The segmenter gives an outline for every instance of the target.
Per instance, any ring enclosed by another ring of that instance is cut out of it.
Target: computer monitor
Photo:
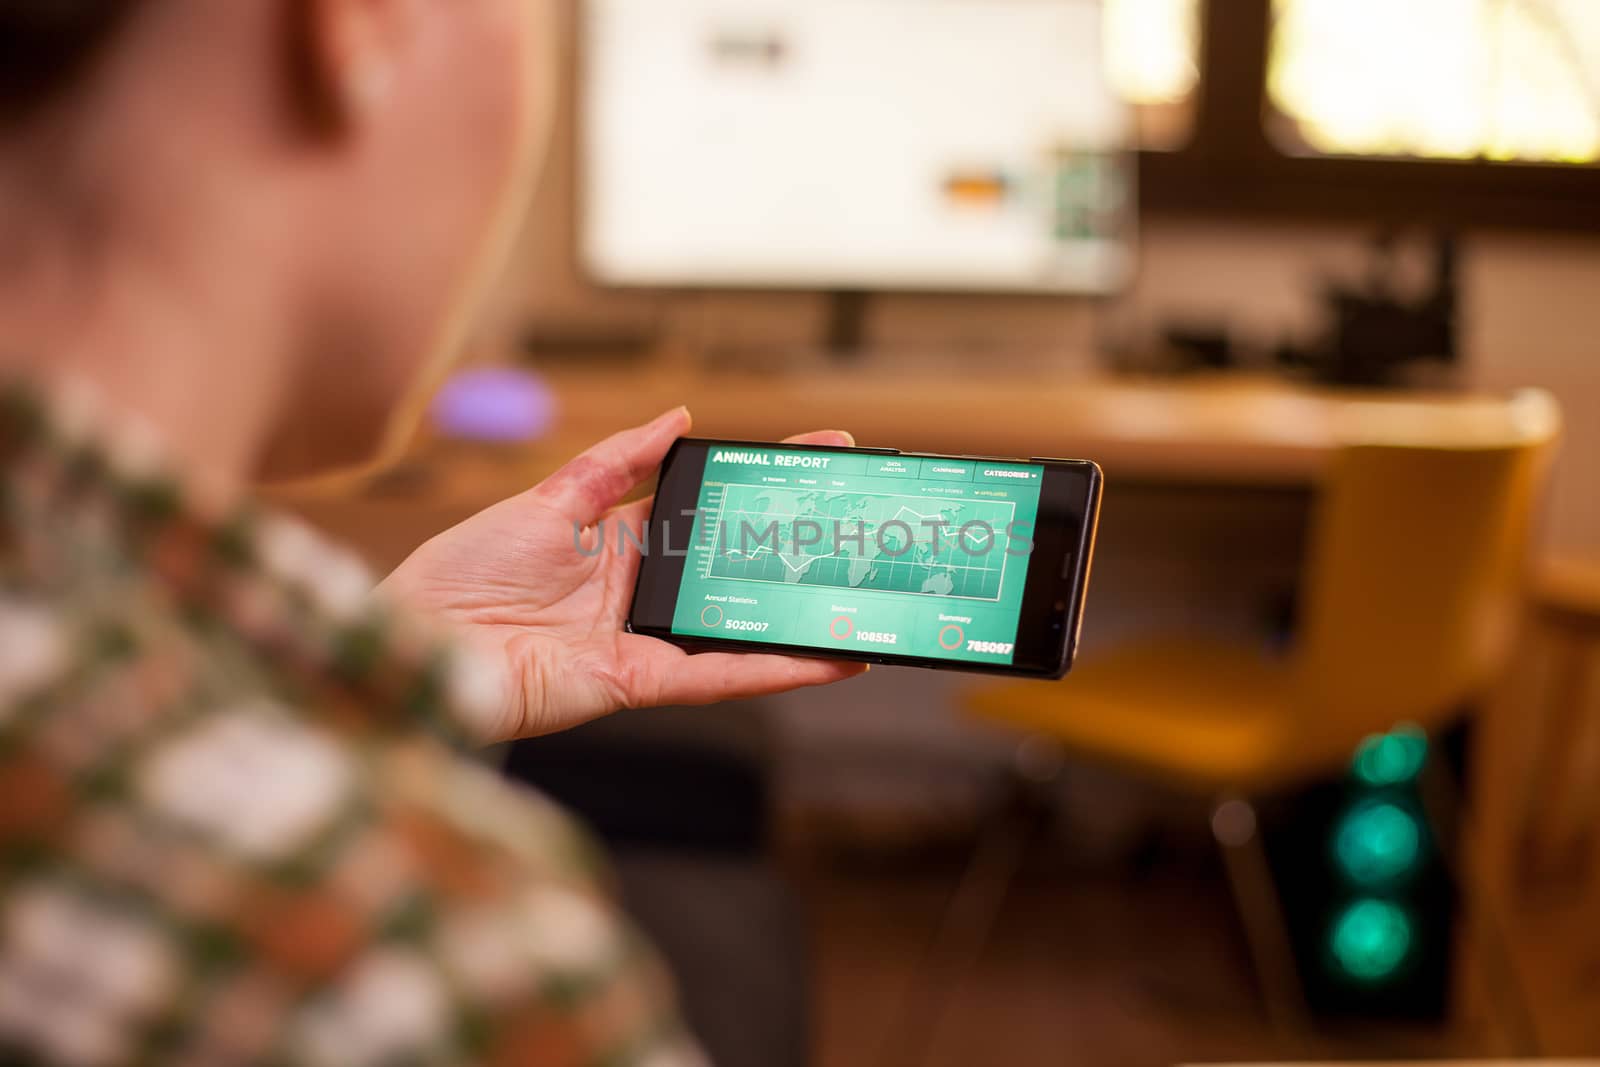
[[[1119,287],[1131,271],[1132,173],[1126,152],[1132,117],[1109,85],[1102,59],[1099,0],[584,0],[581,26],[581,258],[594,278],[615,285],[1106,293]]]

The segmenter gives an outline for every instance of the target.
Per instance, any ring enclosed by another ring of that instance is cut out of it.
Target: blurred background
[[[1055,687],[986,685],[960,675],[887,669],[835,689],[728,707],[640,711],[505,752],[507,771],[560,797],[611,844],[631,908],[672,959],[692,1020],[720,1063],[827,1067],[1600,1055],[1600,458],[1600,3],[1571,0],[562,0],[563,112],[526,235],[467,366],[446,386],[403,464],[354,484],[283,489],[279,499],[391,567],[430,534],[539,479],[591,441],[683,402],[703,435],[761,439],[842,426],[865,444],[958,453],[1081,456],[1102,462],[1109,478],[1079,673]]]

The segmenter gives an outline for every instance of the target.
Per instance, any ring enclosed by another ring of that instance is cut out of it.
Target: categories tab
[[[992,485],[1001,484],[1037,486],[1041,478],[1043,468],[981,461],[976,466],[975,481]]]

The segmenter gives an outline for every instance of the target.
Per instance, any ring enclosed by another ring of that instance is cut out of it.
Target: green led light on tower
[[[1334,960],[1344,973],[1361,982],[1381,982],[1393,976],[1409,958],[1414,938],[1412,920],[1404,910],[1392,902],[1364,897],[1350,905],[1334,922],[1329,937],[1329,949]]]
[[[1399,785],[1413,780],[1421,770],[1427,759],[1428,741],[1425,732],[1413,725],[1402,725],[1387,733],[1370,735],[1359,747],[1352,762],[1352,772],[1359,781],[1366,785],[1378,787]]]
[[[1429,858],[1430,838],[1422,820],[1416,785],[1429,757],[1429,738],[1416,724],[1402,724],[1389,731],[1367,736],[1352,757],[1349,801],[1333,823],[1327,845],[1331,872],[1351,894],[1331,911],[1323,935],[1330,968],[1350,985],[1380,986],[1411,970],[1418,943],[1418,918],[1412,896]]]
[[[1343,816],[1336,826],[1333,839],[1333,856],[1339,870],[1351,881],[1365,888],[1376,889],[1396,884],[1415,872],[1422,852],[1423,838],[1422,829],[1416,816],[1398,804],[1383,800],[1369,800],[1358,804]]]

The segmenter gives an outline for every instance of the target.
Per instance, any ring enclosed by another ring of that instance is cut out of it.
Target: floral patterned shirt
[[[243,507],[206,509],[160,470],[144,437],[85,416],[85,408],[0,383],[0,1063],[391,1067],[439,1064],[662,1066],[702,1063],[677,1026],[661,966],[616,914],[592,848],[551,805],[513,787],[467,758],[462,726],[485,697],[483,676],[429,627],[374,603],[362,567],[297,524]]]

